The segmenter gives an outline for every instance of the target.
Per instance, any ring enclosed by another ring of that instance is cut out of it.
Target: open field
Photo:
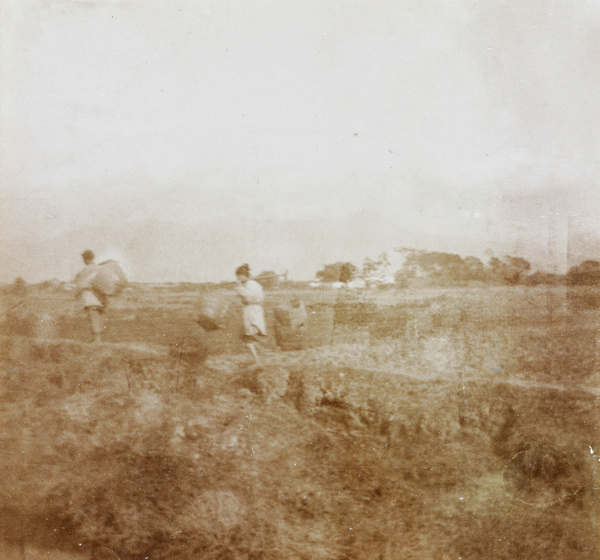
[[[183,559],[387,560],[404,559],[594,559],[598,557],[599,392],[598,322],[600,318],[597,293],[589,289],[505,287],[369,291],[357,294],[325,290],[268,292],[266,309],[272,327],[274,307],[295,295],[304,300],[310,312],[305,350],[282,352],[272,335],[262,349],[264,371],[249,367],[249,355],[239,339],[239,310],[233,305],[224,330],[206,334],[192,319],[199,291],[135,286],[113,301],[107,315],[106,343],[88,345],[85,318],[68,293],[33,293],[21,303],[6,295],[2,340],[1,403],[2,473],[0,500],[3,543],[30,559],[42,549],[58,558]]]

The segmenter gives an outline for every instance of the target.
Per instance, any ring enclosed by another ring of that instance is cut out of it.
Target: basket
[[[306,328],[302,325],[294,327],[290,326],[286,326],[276,321],[275,324],[275,330],[276,342],[280,349],[285,351],[290,350],[302,350],[305,346],[305,336]]]
[[[94,276],[91,282],[91,286],[94,291],[106,296],[113,296],[118,294],[129,284],[118,262],[110,260],[100,264],[98,271]]]
[[[196,321],[204,330],[209,331],[218,330],[224,328],[229,309],[232,302],[232,296],[227,292],[221,291],[217,291],[201,295],[197,303]]]
[[[278,306],[273,309],[274,316],[276,325],[279,325],[285,327],[291,327],[291,320],[290,311],[287,307],[283,306]]]

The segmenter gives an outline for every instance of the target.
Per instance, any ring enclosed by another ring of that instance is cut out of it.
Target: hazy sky
[[[83,225],[111,225],[153,219],[191,224],[219,216],[249,215],[261,218],[304,219],[374,211],[412,231],[495,239],[505,236],[521,248],[556,226],[560,243],[567,226],[600,236],[597,216],[600,205],[600,2],[596,0],[528,0],[524,2],[457,0],[316,0],[238,1],[220,0],[0,0],[0,100],[1,212],[6,239],[30,234],[47,240]],[[3,252],[10,255],[11,241],[5,241]]]

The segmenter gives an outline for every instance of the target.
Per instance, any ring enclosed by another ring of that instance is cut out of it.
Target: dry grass
[[[131,344],[83,345],[75,328],[71,339],[14,337],[19,321],[47,313],[41,301],[31,302],[27,312],[4,326],[15,331],[3,339],[1,412],[3,447],[0,501],[5,537],[39,547],[115,551],[122,559],[161,558],[252,559],[381,559],[466,558],[477,559],[596,559],[598,440],[595,407],[597,396],[596,310],[557,306],[561,293],[522,288],[374,294],[338,297],[332,344],[282,354],[269,344],[263,349],[264,371],[252,369],[236,334],[236,315],[232,313],[230,327],[216,336],[199,334],[186,308],[192,294],[166,292],[158,309],[153,293],[136,292],[114,307],[109,335]],[[61,303],[63,329],[78,321],[75,309],[68,315]],[[310,304],[337,303],[330,294],[319,293]],[[270,305],[280,304],[290,294],[270,294]]]

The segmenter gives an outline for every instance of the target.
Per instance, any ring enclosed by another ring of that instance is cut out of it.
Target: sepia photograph
[[[0,0],[0,560],[594,560],[600,557],[600,70],[600,2],[586,0]]]

